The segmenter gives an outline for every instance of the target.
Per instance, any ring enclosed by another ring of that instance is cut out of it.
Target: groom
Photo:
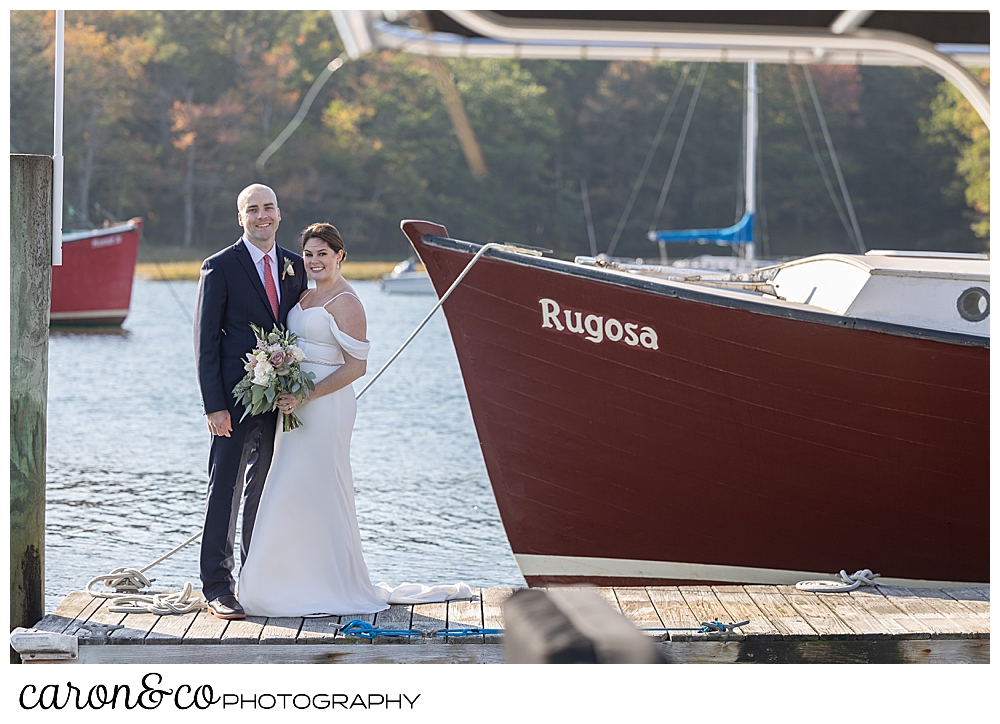
[[[274,191],[265,185],[253,184],[238,194],[238,219],[245,232],[239,241],[205,260],[201,268],[194,322],[194,345],[198,379],[209,429],[212,434],[206,511],[200,561],[202,588],[212,614],[221,619],[245,618],[245,613],[236,598],[233,574],[235,532],[241,496],[244,500],[241,549],[241,560],[246,561],[259,500],[272,457],[278,412],[270,412],[240,420],[244,411],[231,392],[245,374],[246,353],[254,349],[257,341],[250,326],[251,322],[269,332],[275,324],[285,324],[287,314],[308,286],[302,258],[275,245],[275,236],[281,217]]]

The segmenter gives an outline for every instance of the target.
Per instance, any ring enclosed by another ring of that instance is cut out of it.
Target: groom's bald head
[[[273,199],[275,207],[277,207],[277,202],[276,193],[269,187],[263,184],[255,183],[247,187],[240,192],[237,199],[238,213],[242,216],[245,212],[247,203],[251,196],[256,192],[261,191],[269,193]]]

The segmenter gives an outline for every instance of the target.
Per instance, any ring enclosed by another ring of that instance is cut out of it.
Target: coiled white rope
[[[863,569],[848,575],[844,569],[839,572],[840,581],[832,580],[801,581],[796,584],[797,589],[809,592],[822,593],[836,593],[849,592],[855,590],[863,585],[875,586],[880,575],[873,572],[869,569]]]
[[[196,540],[203,534],[199,531],[178,546],[141,569],[122,567],[112,570],[109,574],[97,576],[91,579],[86,588],[87,593],[94,597],[111,599],[109,611],[117,613],[150,613],[159,615],[188,613],[206,608],[207,604],[193,593],[193,586],[187,581],[181,591],[154,591],[148,590],[154,580],[144,575],[148,570]],[[94,590],[94,585],[104,582],[105,590]]]
[[[107,610],[114,613],[150,613],[158,615],[176,614],[180,615],[204,609],[207,605],[204,600],[193,594],[193,588],[191,582],[186,582],[182,590],[173,592],[147,595],[139,594],[115,596]]]

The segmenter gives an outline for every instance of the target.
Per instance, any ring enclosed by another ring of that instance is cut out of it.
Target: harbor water
[[[194,282],[135,281],[131,311],[121,330],[100,332],[51,332],[49,358],[45,579],[46,611],[51,611],[70,591],[83,589],[91,578],[122,566],[142,568],[202,529],[210,438],[202,412],[195,374],[191,322],[196,286]],[[474,586],[525,586],[511,553],[485,470],[456,356],[443,314],[440,310],[397,360],[360,399],[352,446],[352,464],[364,551],[373,582],[438,584],[464,581]],[[433,296],[385,295],[374,282],[355,282],[355,288],[366,307],[371,348],[367,376],[353,385],[357,391],[383,365],[436,302]],[[177,589],[190,580],[199,589],[197,541],[148,571],[157,589]]]

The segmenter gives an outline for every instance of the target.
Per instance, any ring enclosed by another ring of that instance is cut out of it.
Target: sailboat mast
[[[757,70],[755,61],[751,60],[747,66],[747,81],[746,85],[747,99],[747,114],[745,148],[745,214],[753,216],[755,212],[756,178],[756,159],[758,116]],[[744,246],[744,258],[752,261],[755,257],[754,241],[749,241]]]

